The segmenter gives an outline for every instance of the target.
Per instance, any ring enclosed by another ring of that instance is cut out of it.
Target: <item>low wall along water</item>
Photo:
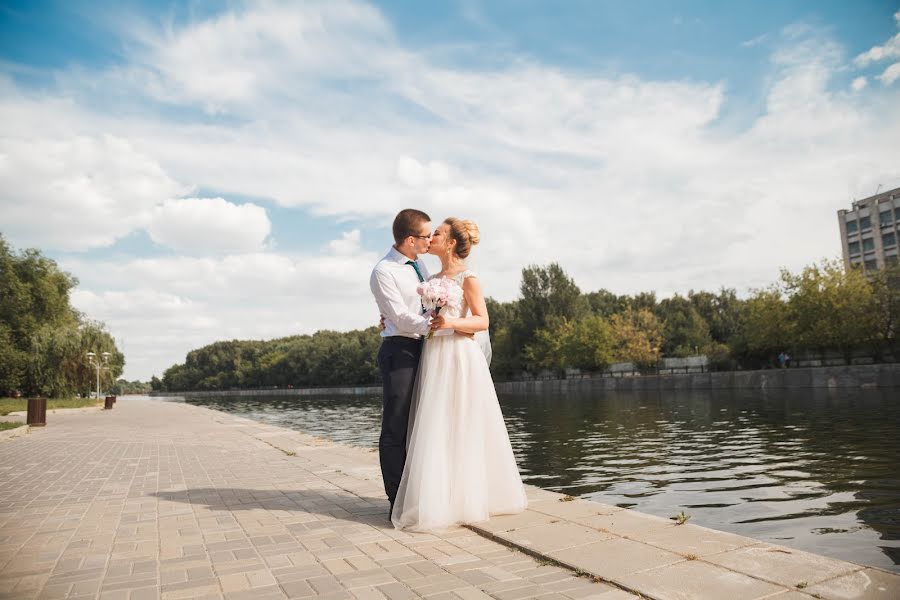
[[[581,377],[562,379],[541,379],[522,381],[496,382],[496,389],[500,392],[587,391],[607,390],[612,391],[697,390],[731,389],[748,390],[823,388],[858,388],[871,389],[900,387],[900,363],[882,364],[718,372],[632,376]],[[382,393],[380,386],[349,386],[332,388],[264,389],[177,392],[177,395],[197,397],[210,396],[256,396],[351,395],[376,395]],[[167,396],[173,392],[152,392],[153,396]]]

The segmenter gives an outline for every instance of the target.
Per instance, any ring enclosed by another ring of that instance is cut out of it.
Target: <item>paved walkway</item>
[[[531,507],[521,515],[494,518],[474,531],[459,527],[435,536],[394,531],[389,522],[375,453],[190,405],[123,398],[111,412],[93,409],[49,415],[47,428],[13,430],[16,434],[0,438],[0,598],[236,598],[259,599],[322,596],[336,598],[497,598],[501,600],[587,598],[729,599],[900,598],[900,576],[688,525],[530,488]]]
[[[112,411],[88,410],[48,416],[48,425],[0,442],[0,596],[7,598],[234,598],[259,599],[322,596],[333,598],[527,598],[593,598],[615,600],[635,597],[606,584],[575,576],[571,571],[546,564],[460,527],[440,536],[403,534],[389,524],[375,453],[325,443],[314,438],[189,405],[122,398]]]

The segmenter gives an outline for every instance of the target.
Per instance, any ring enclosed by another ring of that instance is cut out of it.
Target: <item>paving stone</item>
[[[764,544],[758,544],[704,558],[709,562],[743,573],[792,588],[799,583],[803,583],[807,587],[829,579],[860,570],[857,565],[783,547]]]
[[[648,571],[615,577],[616,581],[631,589],[641,590],[642,593],[660,600],[683,600],[687,598],[700,598],[738,600],[757,600],[785,590],[783,587],[757,579],[700,561],[682,562]]]
[[[618,581],[625,575],[683,561],[686,560],[679,555],[627,539],[618,538],[550,553],[553,558],[573,567],[601,577],[605,579]]]
[[[591,528],[574,523],[566,522],[561,522],[534,526],[499,534],[502,538],[542,553],[551,553],[566,548],[602,541],[610,538],[611,536]]]
[[[641,533],[631,532],[629,538],[686,556],[705,557],[760,543],[754,539],[729,533],[712,531],[706,528],[685,524],[685,525],[661,528],[655,527]]]
[[[826,600],[883,600],[900,598],[900,578],[893,574],[877,569],[867,568],[803,589],[810,594],[817,594]]]

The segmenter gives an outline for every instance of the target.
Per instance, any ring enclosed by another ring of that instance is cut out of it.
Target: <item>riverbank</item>
[[[900,363],[757,370],[612,377],[598,377],[583,376],[561,379],[538,379],[496,382],[495,386],[498,392],[616,391],[719,390],[827,389],[885,389],[900,388]],[[297,388],[164,392],[151,392],[150,396],[164,396],[175,395],[191,397],[246,396],[309,396],[325,394],[330,395],[376,395],[382,393],[380,386],[347,386],[327,388]]]
[[[376,453],[187,404],[121,398],[113,411],[65,413],[29,435],[0,443],[0,486],[3,508],[0,532],[0,595],[19,598],[87,595],[114,598],[141,597],[280,598],[325,595],[336,597],[535,598],[660,598],[888,598],[900,595],[900,577],[881,570],[826,558],[607,505],[577,500],[529,486],[530,508],[521,515],[498,517],[470,529],[456,528],[435,536],[394,531],[387,518]]]

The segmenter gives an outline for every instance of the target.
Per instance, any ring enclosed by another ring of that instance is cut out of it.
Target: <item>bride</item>
[[[485,356],[475,337],[453,333],[473,334],[487,330],[489,322],[485,301],[478,278],[465,267],[464,260],[480,239],[477,225],[472,221],[448,218],[434,231],[429,253],[440,257],[442,269],[435,277],[451,278],[463,289],[463,301],[460,310],[447,308],[432,319],[431,328],[437,333],[425,343],[419,367],[410,419],[407,458],[392,514],[395,528],[414,531],[432,531],[458,524],[487,520],[491,515],[519,513],[527,507],[527,501]]]

